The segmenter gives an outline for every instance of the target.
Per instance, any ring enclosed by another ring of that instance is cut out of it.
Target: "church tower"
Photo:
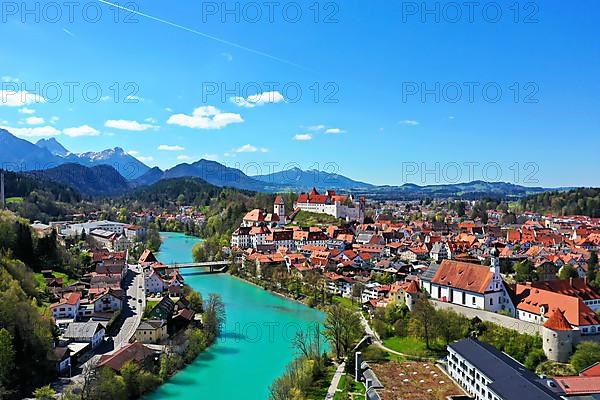
[[[285,204],[283,199],[282,196],[278,195],[275,199],[274,206],[274,213],[278,215],[279,217],[279,225],[285,225],[285,220],[286,216],[285,211]]]

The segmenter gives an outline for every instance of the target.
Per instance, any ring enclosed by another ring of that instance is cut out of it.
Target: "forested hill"
[[[89,205],[84,202],[81,193],[74,189],[53,181],[43,176],[32,176],[28,174],[2,171],[5,177],[5,192],[7,208],[15,212],[19,215],[32,221],[37,220],[47,221],[64,218],[66,215],[88,209]]]
[[[160,181],[152,185],[138,189],[114,201],[117,206],[125,207],[129,211],[140,211],[145,208],[157,208],[174,211],[180,206],[186,205],[198,207],[206,216],[207,222],[199,233],[204,238],[217,236],[229,240],[228,236],[240,223],[243,216],[250,210],[254,208],[259,208],[272,210],[275,195],[214,186],[199,178],[174,178]]]
[[[551,213],[557,215],[584,215],[596,218],[600,218],[600,188],[580,188],[563,192],[545,192],[522,199],[519,203],[522,210],[532,211],[540,213]]]

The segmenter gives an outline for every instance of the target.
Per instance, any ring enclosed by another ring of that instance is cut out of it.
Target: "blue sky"
[[[0,125],[31,141],[52,135],[74,153],[120,146],[148,164],[163,168],[208,157],[251,174],[295,166],[305,169],[318,168],[377,184],[430,184],[480,179],[508,181],[529,186],[600,185],[600,46],[599,3],[595,1],[483,2],[471,11],[460,2],[340,1],[276,1],[270,10],[267,2],[207,2],[174,0],[119,3],[147,16],[132,14],[100,1],[85,1],[70,7],[67,2],[57,2],[60,17],[46,2],[3,3],[0,15],[0,71],[3,95],[0,101]]]

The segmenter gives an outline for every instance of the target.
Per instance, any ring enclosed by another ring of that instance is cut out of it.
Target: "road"
[[[124,283],[126,287],[126,298],[120,315],[124,318],[117,334],[112,338],[112,342],[105,341],[97,348],[92,356],[82,364],[72,370],[73,375],[70,379],[70,382],[77,384],[83,384],[83,372],[88,364],[92,365],[99,360],[101,354],[110,354],[127,344],[135,332],[141,321],[145,307],[145,285],[143,271],[140,265],[128,265],[128,268]],[[64,379],[52,386],[60,393],[65,385],[69,383],[68,379]],[[143,301],[138,302],[139,298]]]
[[[144,276],[140,266],[138,265],[129,265],[126,280],[128,284],[126,292],[127,298],[122,310],[122,315],[124,319],[118,334],[113,339],[115,351],[116,350],[127,344],[135,332],[140,323],[145,307],[145,299]]]
[[[338,385],[341,378],[344,373],[345,369],[345,361],[338,365],[333,377],[325,399],[328,400],[333,399],[337,390]]]

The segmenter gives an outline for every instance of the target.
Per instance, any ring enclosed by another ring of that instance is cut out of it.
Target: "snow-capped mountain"
[[[42,139],[38,140],[35,144],[39,147],[46,148],[51,154],[62,157],[65,157],[71,152],[68,150],[54,138],[50,138],[48,139]]]

